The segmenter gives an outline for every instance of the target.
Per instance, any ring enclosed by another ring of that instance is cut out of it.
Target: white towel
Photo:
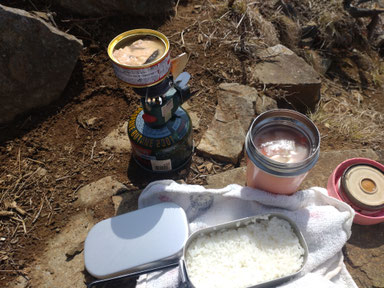
[[[297,192],[291,196],[277,195],[254,189],[233,184],[221,189],[207,189],[199,185],[179,184],[171,180],[163,180],[150,183],[143,191],[139,198],[139,209],[163,202],[174,202],[185,210],[188,218],[191,232],[210,226],[237,219],[255,215],[274,213],[284,214],[297,224],[307,243],[309,251],[307,263],[300,276],[280,286],[288,288],[317,287],[325,288],[329,287],[352,288],[357,286],[348,272],[343,262],[342,248],[351,235],[351,227],[355,211],[349,205],[328,196],[326,189],[317,187]],[[140,276],[137,282],[137,288],[164,288],[181,287],[178,268],[169,270],[157,272]]]

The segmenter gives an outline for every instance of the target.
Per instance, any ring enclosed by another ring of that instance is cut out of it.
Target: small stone
[[[198,113],[192,110],[192,106],[188,103],[190,102],[188,101],[182,104],[183,109],[187,112],[191,120],[193,129],[196,130],[198,130],[200,126],[200,119],[201,119],[198,115]]]
[[[116,152],[122,153],[131,151],[131,144],[128,135],[127,129],[128,125],[128,121],[126,121],[107,135],[102,141],[101,139],[101,147],[106,150],[112,150]]]
[[[89,184],[81,188],[78,192],[78,199],[76,200],[77,204],[82,205],[89,207],[92,207],[102,200],[122,192],[127,191],[127,187],[123,184],[115,180],[110,176],[101,179],[95,182]]]
[[[356,103],[357,101],[357,106],[361,106],[360,105],[363,101],[363,97],[359,91],[357,90],[352,90],[351,93],[352,98]]]
[[[127,192],[114,196],[112,196],[112,200],[114,207],[115,211],[115,215],[119,215],[130,212],[137,209],[137,201],[138,197],[142,190],[138,190],[136,191],[131,191]]]
[[[213,163],[207,163],[206,166],[208,174],[209,173],[211,173],[213,169]]]
[[[244,186],[246,183],[246,167],[241,167],[229,170],[228,170],[224,172],[213,175],[210,175],[206,178],[207,182],[209,188],[222,188],[230,184],[238,184]]]
[[[69,260],[73,258],[75,256],[83,251],[84,247],[84,241],[80,242],[76,245],[69,249],[65,254],[67,258],[67,261],[69,258]]]
[[[12,282],[12,286],[10,287],[17,288],[27,288],[29,286],[28,281],[25,276],[19,276]]]
[[[256,114],[261,114],[269,110],[276,109],[278,108],[276,100],[264,95],[261,96],[257,98],[255,106]]]
[[[46,176],[48,173],[48,172],[45,168],[39,167],[38,169],[37,167],[36,174],[38,175],[42,177],[42,176]]]

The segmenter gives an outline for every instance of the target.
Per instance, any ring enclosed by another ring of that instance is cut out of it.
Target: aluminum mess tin
[[[88,284],[88,288],[96,287],[124,279],[156,271],[172,268],[179,266],[183,287],[200,288],[192,283],[188,275],[188,267],[185,260],[188,247],[193,240],[205,234],[220,230],[237,229],[259,221],[275,217],[288,221],[304,250],[302,266],[300,270],[290,275],[255,285],[247,288],[259,288],[272,287],[289,280],[301,273],[306,263],[308,256],[308,248],[304,238],[296,224],[286,216],[279,214],[258,215],[236,220],[197,231],[188,237],[186,233],[188,229],[188,225],[185,220],[185,214],[181,213],[182,208],[173,203],[164,202],[119,216],[111,218],[116,224],[107,219],[102,221],[104,225],[99,225],[96,229],[92,228],[86,240],[84,251],[85,262],[88,272],[101,280],[97,280]],[[132,225],[140,231],[129,231],[128,225]],[[138,228],[138,223],[143,224],[146,228]],[[144,223],[140,223],[139,218],[145,217]],[[144,216],[148,212],[153,215],[149,217]],[[138,239],[133,239],[133,235],[139,235]],[[183,230],[180,232],[173,231],[177,228]],[[160,216],[157,222],[155,214]],[[130,259],[134,255],[138,259]],[[169,213],[169,208],[173,212]],[[159,250],[164,247],[163,251]],[[128,219],[128,223],[124,224]]]
[[[165,202],[150,206],[103,220],[94,225],[88,233],[84,245],[84,259],[85,267],[90,274],[96,278],[101,279],[110,279],[113,277],[163,266],[172,263],[177,263],[181,256],[182,250],[189,235],[189,226],[185,211],[181,207],[174,203],[170,202]]]
[[[170,46],[168,38],[163,34],[155,30],[147,29],[133,29],[125,32],[115,37],[110,43],[107,50],[109,56],[112,61],[113,68],[116,75],[119,79],[125,82],[130,86],[136,88],[150,87],[159,83],[169,74],[171,68],[170,53]],[[157,37],[164,45],[164,53],[155,61],[144,65],[134,66],[122,64],[117,61],[113,55],[113,52],[117,49],[122,48],[132,41],[141,39],[148,36]]]
[[[200,288],[193,284],[188,276],[188,266],[185,260],[188,248],[192,241],[199,237],[215,232],[225,230],[237,229],[241,227],[245,227],[261,220],[269,220],[275,217],[286,221],[289,223],[294,233],[297,237],[301,246],[304,250],[303,263],[299,271],[289,275],[272,280],[260,283],[253,286],[247,288],[261,288],[274,287],[283,283],[297,276],[302,272],[307,260],[309,252],[308,251],[308,247],[304,238],[301,232],[295,223],[290,219],[284,215],[275,213],[270,214],[253,216],[237,220],[214,226],[197,231],[192,234],[188,239],[184,247],[183,252],[183,257],[180,261],[179,267],[182,281],[185,287]]]

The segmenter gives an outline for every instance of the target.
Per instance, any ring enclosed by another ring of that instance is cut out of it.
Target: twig
[[[90,159],[93,159],[94,154],[94,150],[96,146],[96,142],[95,140],[91,151],[91,155]]]
[[[29,177],[18,187],[17,192],[19,192],[26,184],[31,178],[38,170],[38,168],[33,172],[31,172],[23,176],[23,178],[25,177]],[[21,193],[15,196],[15,198],[17,198],[21,197],[21,194],[22,196],[24,192],[22,191]],[[15,189],[14,190],[15,192]]]
[[[245,11],[242,16],[240,20],[236,26],[236,29],[238,29],[238,28],[242,22],[245,17],[247,11]]]
[[[11,219],[21,222],[23,227],[24,233],[25,234],[27,234],[26,226],[24,220],[20,219],[21,218],[11,217]]]
[[[17,205],[16,201],[11,202],[5,201],[5,205],[7,209],[11,208],[16,210],[17,212],[23,216],[27,214],[28,214],[25,210],[21,208]]]
[[[22,270],[0,270],[0,273],[15,273],[19,274]]]
[[[41,212],[44,205],[44,201],[42,198],[41,203],[39,210],[35,216],[32,222],[33,225],[37,220],[40,215]]]
[[[18,162],[18,166],[19,174],[21,174],[21,150],[19,147],[18,152],[17,160]]]
[[[10,211],[0,211],[0,217],[10,217],[14,215],[14,212]]]
[[[27,1],[33,6],[36,11],[38,11],[39,10],[31,0]]]
[[[175,19],[177,17],[178,7],[180,0],[178,0],[175,6]]]
[[[344,0],[343,3],[344,8],[351,16],[355,18],[366,17],[373,17],[379,15],[380,13],[384,13],[384,9],[383,8],[375,9],[368,9],[356,7],[351,4],[353,0]],[[360,1],[360,3],[358,3],[358,5],[364,2],[366,1]]]
[[[111,17],[109,16],[103,16],[94,18],[76,19],[71,19],[59,20],[64,23],[73,22],[87,22],[96,21],[106,18]]]
[[[199,175],[201,173],[199,172],[194,168],[191,166],[190,169],[194,172]]]
[[[17,231],[19,226],[19,222],[17,222],[16,228],[14,230],[10,238],[10,239],[14,239],[13,238],[15,235]]]
[[[61,181],[65,179],[70,178],[76,175],[76,172],[70,175],[67,175],[56,179],[56,182]]]
[[[184,29],[181,33],[181,37],[182,47],[185,47],[185,43],[183,35],[185,30]]]
[[[35,163],[40,164],[45,166],[45,163],[40,161],[29,158],[27,158],[25,159]]]

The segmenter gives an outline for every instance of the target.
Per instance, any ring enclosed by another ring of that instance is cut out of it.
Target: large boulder
[[[75,37],[62,32],[40,19],[25,11],[11,8],[0,5],[0,119],[0,123],[12,121],[16,115],[23,113],[31,109],[46,105],[59,98],[68,82],[76,63],[83,43]]]
[[[275,98],[278,101],[287,103],[294,108],[303,112],[307,110],[314,110],[320,98],[320,94],[321,82],[319,74],[301,58],[292,51],[283,45],[279,44],[262,51],[257,55],[260,60],[255,62],[250,68],[251,80],[255,81],[268,87],[280,89],[283,92]]]
[[[174,0],[138,0],[140,1],[134,0],[56,0],[57,3],[64,8],[76,14],[87,16],[100,16],[122,14],[127,14],[137,16],[161,15],[170,13],[169,12],[173,9],[175,2]]]

